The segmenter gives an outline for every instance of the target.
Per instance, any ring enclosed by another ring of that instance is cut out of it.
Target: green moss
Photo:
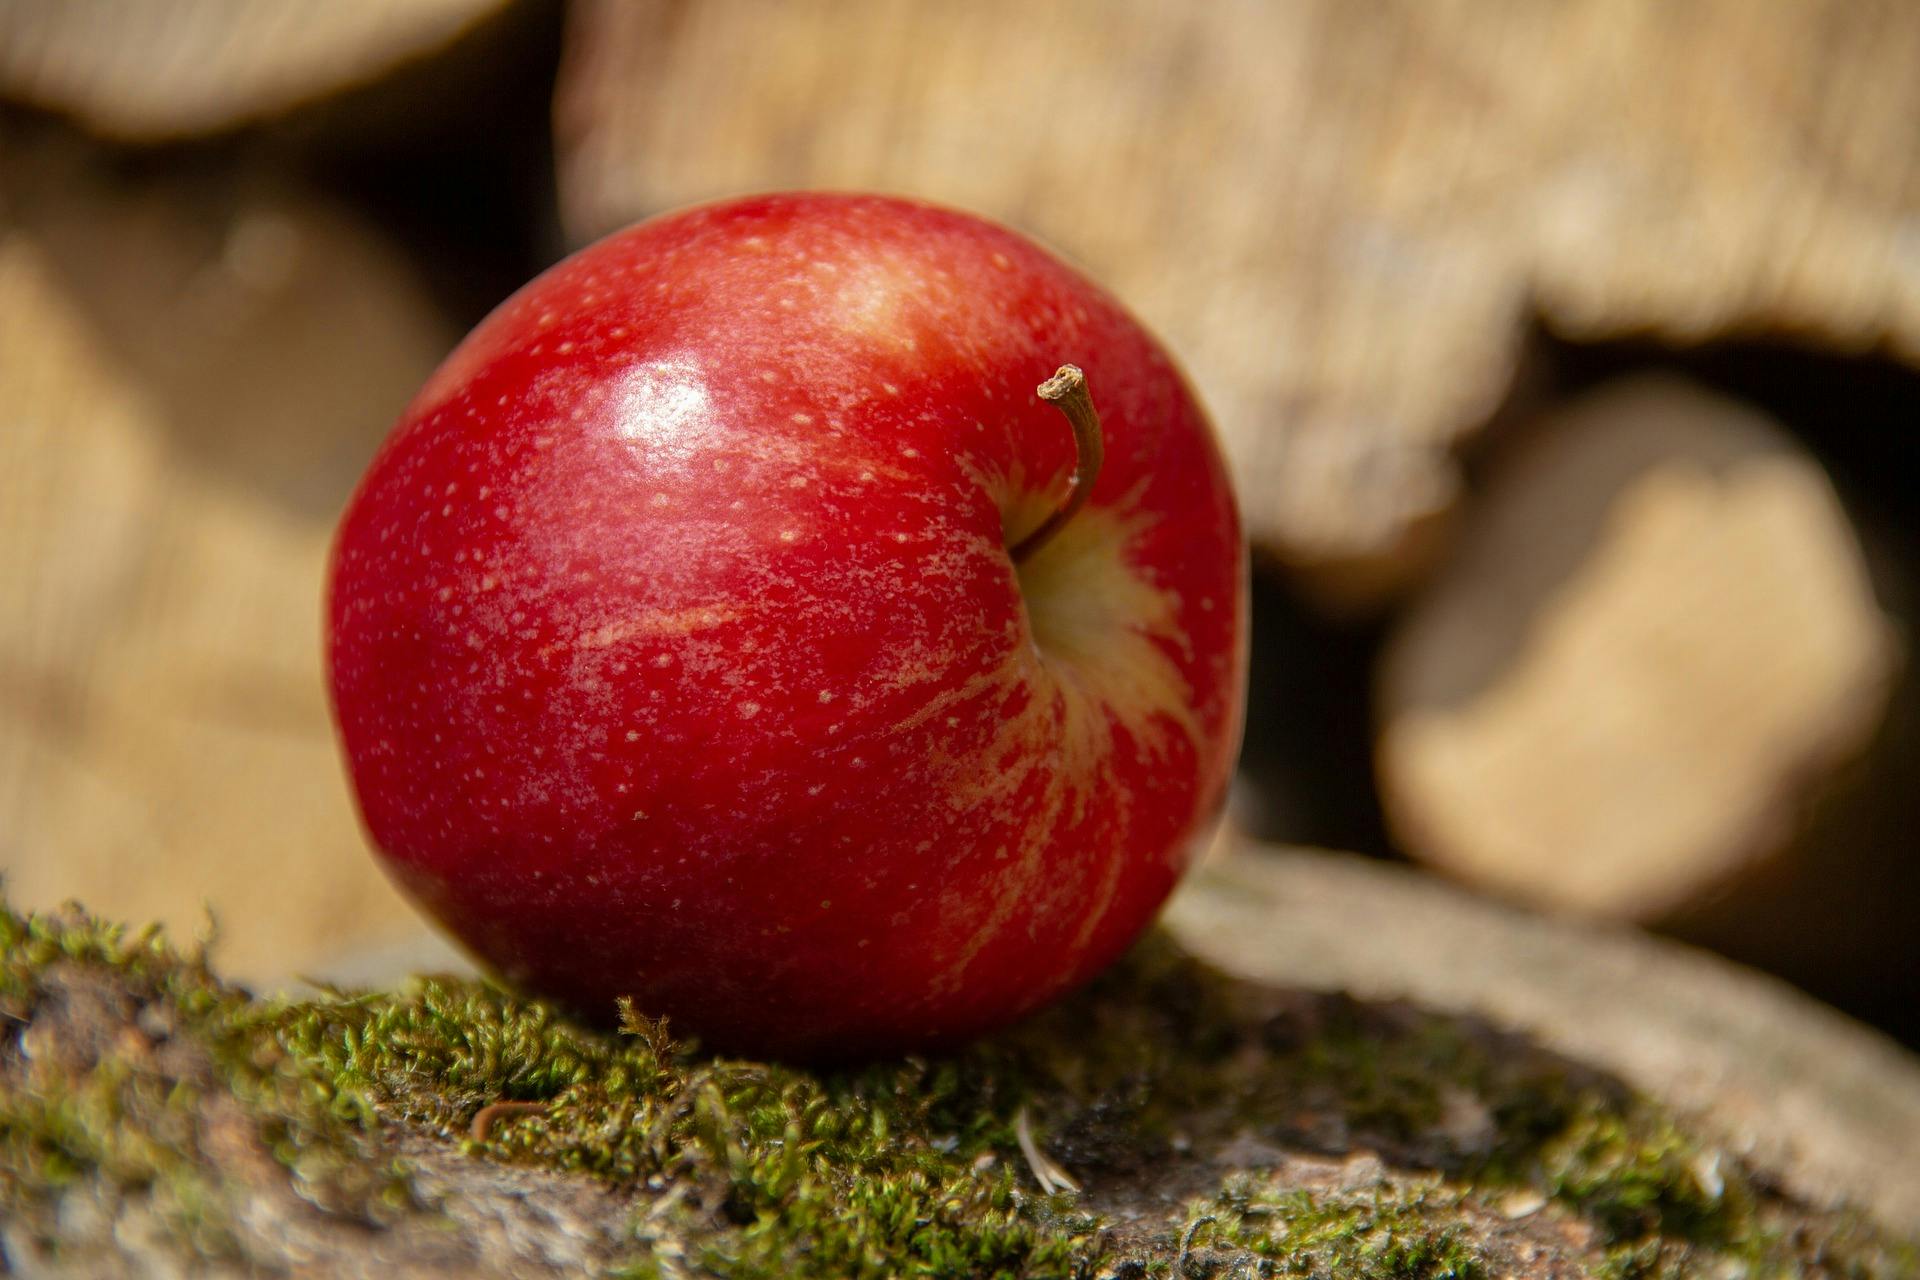
[[[17,1035],[0,1058],[0,1210],[15,1210],[93,1178],[122,1191],[142,1191],[170,1229],[204,1255],[226,1253],[232,1190],[208,1149],[226,1124],[249,1123],[313,1201],[363,1221],[378,1221],[414,1207],[402,1172],[383,1159],[368,1127],[373,1111],[352,1106],[309,1064],[291,1060],[269,1029],[282,1009],[257,1002],[213,977],[202,954],[176,954],[154,928],[134,934],[75,912],[23,918],[0,908],[0,1016]],[[57,1005],[64,1025],[84,1031],[76,1040],[38,1015]]]
[[[1212,1267],[1257,1275],[1339,1276],[1349,1280],[1485,1280],[1491,1268],[1456,1221],[1462,1194],[1419,1187],[1399,1194],[1295,1191],[1274,1195],[1253,1179],[1235,1178],[1215,1196],[1188,1206],[1189,1223],[1174,1270],[1185,1256],[1189,1272],[1203,1226],[1210,1229]]]
[[[1522,1188],[1593,1226],[1592,1261],[1625,1280],[1742,1265],[1761,1274],[1887,1276],[1910,1273],[1915,1254],[1856,1219],[1808,1214],[1630,1092],[1469,1020],[1235,984],[1155,939],[1085,993],[1013,1032],[936,1062],[908,1059],[829,1073],[709,1056],[629,1011],[620,1034],[599,1033],[482,982],[426,978],[382,994],[331,993],[303,1001],[258,1001],[217,981],[199,955],[176,955],[154,933],[129,934],[74,913],[28,919],[0,912],[0,1007],[20,1037],[0,1057],[0,1210],[40,1216],[78,1185],[142,1196],[200,1253],[231,1247],[218,1124],[238,1121],[324,1212],[373,1225],[431,1211],[390,1138],[419,1134],[469,1158],[587,1175],[624,1191],[632,1211],[626,1275],[835,1276],[1341,1275],[1370,1280],[1473,1280],[1502,1272],[1498,1243],[1466,1209]],[[1292,1186],[1265,1161],[1218,1154],[1251,1138],[1255,1151],[1377,1152],[1400,1175],[1369,1188]],[[1024,1107],[1053,1157],[1088,1184],[1087,1196],[1040,1195],[1019,1156],[1014,1123]],[[1163,1186],[1193,1186],[1183,1212],[1109,1216],[1131,1188],[1137,1208]],[[89,1001],[99,1006],[82,1035],[61,1019]],[[64,1043],[36,1043],[64,1024]]]

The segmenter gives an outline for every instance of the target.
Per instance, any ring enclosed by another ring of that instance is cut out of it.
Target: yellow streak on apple
[[[632,638],[682,636],[719,627],[738,618],[739,611],[726,605],[706,605],[676,609],[652,610],[596,628],[581,635],[573,642],[575,648],[588,649],[606,648]]]
[[[1133,564],[1128,548],[1150,521],[1129,495],[1113,507],[1085,507],[1024,564],[1010,567],[1024,601],[1027,633],[999,667],[917,711],[911,724],[996,688],[1025,700],[1019,712],[997,724],[989,750],[964,760],[948,758],[934,762],[948,781],[948,803],[956,809],[1001,808],[1019,794],[1035,769],[1045,769],[1042,810],[988,918],[971,930],[967,945],[931,986],[935,993],[956,989],[967,967],[998,931],[1012,923],[1046,882],[1046,849],[1063,815],[1075,826],[1086,817],[1089,784],[1110,772],[1117,724],[1143,752],[1165,754],[1177,734],[1201,752],[1201,729],[1189,705],[1190,689],[1164,646],[1184,647],[1174,593],[1155,584]],[[1114,861],[1093,894],[1079,904],[1083,925],[1066,949],[1076,955],[1087,946],[1117,888],[1121,867]],[[1033,528],[1054,505],[1045,492],[1018,491],[1004,507],[1008,528]]]

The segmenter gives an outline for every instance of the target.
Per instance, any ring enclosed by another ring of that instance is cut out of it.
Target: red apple
[[[401,886],[506,979],[606,1016],[620,995],[721,1047],[793,1055],[845,1055],[945,1043],[1005,1023],[1094,975],[1143,930],[1182,872],[1220,804],[1240,735],[1245,659],[1245,550],[1226,473],[1203,412],[1167,354],[1111,297],[1028,241],[978,218],[897,199],[796,193],[681,211],[619,233],[563,261],[508,300],[457,349],[408,409],[353,497],[338,534],[330,588],[329,670],[337,722],[366,826]],[[1063,361],[1084,367],[1106,451],[1088,502],[1017,559],[1010,551],[1068,503],[1079,459],[1074,429],[1035,389]]]

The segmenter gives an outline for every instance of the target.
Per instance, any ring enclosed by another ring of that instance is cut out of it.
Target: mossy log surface
[[[47,917],[0,914],[0,1243],[14,1272],[90,1276],[194,1274],[764,1276],[1271,1276],[1413,1277],[1771,1275],[1898,1277],[1920,1270],[1916,1247],[1859,1211],[1814,1205],[1614,1076],[1472,1015],[1231,978],[1157,934],[1087,991],[1012,1032],[947,1058],[901,1060],[826,1071],[710,1056],[629,1010],[618,1031],[583,1028],[546,1007],[469,979],[420,978],[390,991],[265,1001],[221,982],[200,956],[74,911]]]
[[[1634,930],[1548,917],[1498,903],[1397,866],[1357,857],[1244,842],[1237,853],[1203,869],[1170,904],[1165,923],[1198,956],[1244,979],[1475,1012],[1577,1061],[1608,1072],[1707,1129],[1804,1199],[1828,1205],[1852,1200],[1911,1233],[1920,1227],[1920,1061],[1891,1040],[1770,977]]]

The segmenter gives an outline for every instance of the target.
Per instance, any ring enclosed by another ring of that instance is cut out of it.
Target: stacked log
[[[71,116],[97,133],[131,142],[154,143],[213,133],[275,116],[300,105],[370,82],[444,48],[507,5],[507,0],[333,0],[320,4],[261,4],[246,0],[172,0],[159,4],[133,0],[15,0],[0,9],[0,94]]]
[[[1491,470],[1451,561],[1399,619],[1380,663],[1378,769],[1383,804],[1399,841],[1418,856],[1473,882],[1541,905],[1650,921],[1712,895],[1787,851],[1815,802],[1880,728],[1901,658],[1901,640],[1876,601],[1859,542],[1820,464],[1784,432],[1747,408],[1673,380],[1644,379],[1608,387],[1533,424]]]
[[[348,212],[278,180],[221,179],[123,183],[43,151],[6,174],[14,221],[0,235],[0,594],[0,860],[12,901],[45,907],[76,896],[127,919],[160,919],[188,938],[215,920],[231,972],[246,978],[280,978],[354,945],[419,931],[412,914],[372,867],[349,803],[323,701],[318,628],[322,575],[334,516],[372,449],[454,336],[384,237]]]
[[[1821,0],[1755,7],[1740,0],[1685,6],[1591,0],[1547,6],[1512,0],[1383,7],[1340,3],[1183,6],[1136,0],[910,6],[862,0],[822,7],[747,1],[584,0],[573,6],[556,108],[563,220],[577,241],[681,203],[757,188],[828,187],[917,193],[1011,221],[1076,257],[1171,341],[1220,421],[1255,543],[1325,601],[1350,608],[1381,603],[1431,567],[1463,492],[1456,453],[1505,398],[1532,317],[1580,339],[1643,333],[1686,342],[1766,328],[1848,352],[1880,343],[1920,360],[1920,259],[1906,247],[1920,194],[1912,121],[1920,116],[1920,8]]]

